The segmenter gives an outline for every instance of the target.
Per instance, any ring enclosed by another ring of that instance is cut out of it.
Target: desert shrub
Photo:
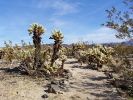
[[[114,52],[113,59],[111,59],[111,60],[108,64],[108,75],[110,72],[110,74],[113,79],[114,86],[116,86],[116,87],[121,89],[122,90],[123,90],[128,94],[131,96],[133,96],[133,67],[129,58],[130,54],[132,54],[133,52],[133,47],[131,46],[129,46],[121,44],[119,45],[114,46]]]
[[[108,21],[107,19],[107,21],[104,25],[108,27],[109,28],[113,29],[117,31],[116,37],[122,39],[126,38],[128,39],[132,39],[133,35],[132,33],[133,27],[133,19],[132,15],[133,9],[133,0],[123,0],[124,5],[125,3],[125,8],[124,10],[120,10],[115,7],[110,8],[112,9],[106,10],[107,14]],[[126,88],[127,93],[131,96],[133,96],[133,73],[133,69],[132,65],[129,60],[128,58],[129,54],[133,54],[133,47],[131,46],[121,45],[119,45],[113,48],[115,49],[117,55],[115,55],[115,59],[116,57],[117,59],[118,60],[114,61],[116,63],[111,65],[113,65],[113,70],[118,73],[118,78],[115,80],[117,84],[114,85],[117,87],[119,87],[123,89],[124,86]]]
[[[120,56],[128,56],[129,54],[133,54],[133,46],[124,45],[120,44],[122,45],[116,45],[114,48],[114,49],[117,55],[118,54]]]
[[[113,73],[112,76],[113,74],[114,82],[114,85],[118,88],[120,88],[126,92],[127,92],[129,96],[133,96],[133,67],[127,56],[124,54],[128,54],[129,52],[125,50],[124,52],[126,53],[122,54],[120,52],[118,55],[117,53],[117,57],[115,54],[115,56],[111,61],[109,65],[108,63],[108,67],[112,69]],[[117,77],[114,75],[115,74],[117,74]]]

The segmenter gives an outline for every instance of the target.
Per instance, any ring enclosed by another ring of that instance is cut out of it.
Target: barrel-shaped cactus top
[[[52,37],[51,35],[50,39],[54,39],[56,41],[62,41],[63,37],[64,38],[62,33],[59,31],[54,30],[52,33]]]
[[[35,23],[29,26],[31,27],[28,29],[28,31],[30,35],[33,34],[34,34],[39,37],[45,32],[45,30],[43,26],[39,24]]]

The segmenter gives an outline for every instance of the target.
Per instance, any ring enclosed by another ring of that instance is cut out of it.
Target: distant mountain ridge
[[[106,43],[102,43],[102,45],[109,46],[122,45],[133,46],[133,39],[131,39],[126,41],[120,42],[114,42]]]
[[[133,46],[133,39],[131,39],[128,41],[122,42],[122,44],[129,45],[129,46]]]

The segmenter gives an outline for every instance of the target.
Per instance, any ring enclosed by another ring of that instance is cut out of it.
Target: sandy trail
[[[122,100],[122,99],[118,94],[115,88],[112,87],[108,82],[106,77],[103,72],[99,72],[95,70],[87,69],[81,68],[83,67],[78,68],[79,64],[77,63],[72,63],[76,60],[72,59],[68,59],[68,60],[65,65],[65,69],[69,69],[72,73],[72,78],[70,78],[68,82],[69,84],[68,89],[69,87],[69,91],[63,92],[63,94],[48,94],[49,97],[46,99],[41,98],[42,95],[45,94],[44,89],[44,87],[47,83],[47,81],[43,79],[39,80],[32,79],[29,77],[15,76],[7,75],[0,70],[0,100]]]
[[[82,67],[78,68],[79,64],[77,63],[71,63],[75,61],[74,59],[71,59],[67,61],[65,65],[65,69],[69,69],[72,73],[72,77],[73,76],[69,81],[69,86],[70,84],[69,91],[70,92],[66,92],[61,95],[58,96],[57,99],[53,99],[56,100],[122,100],[122,99],[118,94],[115,88],[112,87],[108,82],[106,77],[103,72],[99,72],[95,70],[87,69],[83,69]]]

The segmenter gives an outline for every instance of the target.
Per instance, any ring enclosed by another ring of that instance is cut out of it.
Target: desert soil
[[[49,81],[42,78],[32,78],[28,76],[21,76],[23,75],[5,73],[4,70],[6,67],[0,66],[0,100],[125,100],[117,93],[116,88],[115,88],[109,84],[107,78],[103,72],[99,72],[95,70],[87,69],[86,69],[83,67],[78,67],[79,65],[78,63],[74,62],[76,60],[72,59],[68,59],[65,65],[65,69],[69,69],[72,73],[72,77],[68,80],[68,91],[57,94],[47,93],[45,93],[45,86],[48,82]],[[42,98],[42,94],[43,95],[46,94],[48,95],[48,98]]]

